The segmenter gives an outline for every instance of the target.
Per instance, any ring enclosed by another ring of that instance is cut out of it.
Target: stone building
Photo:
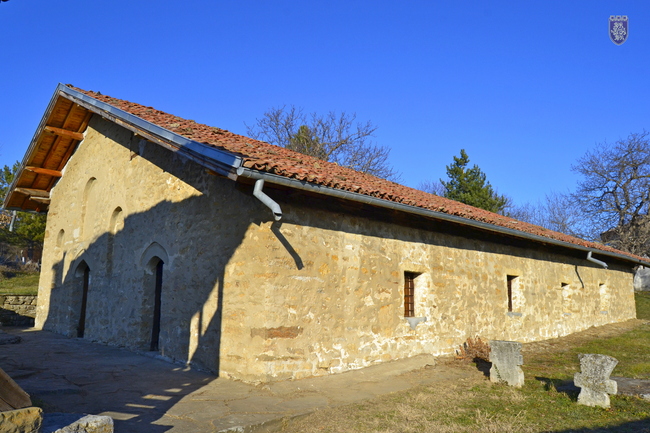
[[[647,262],[638,257],[455,202],[143,106],[70,86],[58,85],[5,201],[5,208],[49,212],[35,326],[73,337],[81,337],[144,351],[152,351],[246,381],[264,381],[335,373],[420,354],[448,354],[470,337],[524,342],[557,337],[590,327],[634,318],[633,267]]]

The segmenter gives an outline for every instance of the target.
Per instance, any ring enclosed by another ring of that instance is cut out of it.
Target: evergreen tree
[[[476,164],[471,168],[467,168],[469,159],[464,149],[461,149],[461,153],[460,157],[454,157],[454,162],[446,167],[449,182],[441,181],[445,190],[443,195],[447,198],[496,213],[502,213],[507,205],[507,198],[496,193],[489,182],[486,181],[486,176]]]
[[[298,152],[316,157],[320,159],[326,160],[327,156],[323,148],[320,144],[320,140],[307,125],[301,125],[296,133],[290,136],[287,148]]]
[[[9,188],[14,179],[15,175],[20,167],[21,163],[17,161],[11,166],[5,165],[0,171],[0,198],[4,199],[8,192]]]

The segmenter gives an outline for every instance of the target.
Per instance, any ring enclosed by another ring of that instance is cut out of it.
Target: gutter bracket
[[[608,268],[608,265],[604,262],[599,260],[592,257],[592,251],[589,251],[586,259],[591,262],[595,263],[601,266],[606,269]]]
[[[275,221],[279,221],[282,217],[282,211],[278,203],[273,200],[267,195],[262,191],[264,184],[264,179],[258,179],[255,183],[253,195],[273,212]]]

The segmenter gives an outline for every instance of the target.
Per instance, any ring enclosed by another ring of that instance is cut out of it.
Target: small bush
[[[4,265],[0,265],[0,280],[10,279],[15,277],[16,275],[16,269],[9,267],[11,266]]]
[[[461,345],[457,351],[456,359],[471,361],[482,360],[489,363],[490,347],[488,343],[483,341],[478,335],[476,338],[469,337],[466,342]]]

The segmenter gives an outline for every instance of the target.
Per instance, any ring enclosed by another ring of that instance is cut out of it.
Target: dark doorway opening
[[[160,258],[156,264],[155,273],[155,286],[154,299],[153,322],[151,340],[150,351],[159,351],[159,346],[160,325],[161,317],[161,304],[162,286],[163,268],[164,262]]]
[[[78,327],[77,328],[77,338],[84,338],[85,329],[86,313],[88,293],[90,277],[90,269],[86,264],[83,271],[83,280],[82,295],[80,311]]]

